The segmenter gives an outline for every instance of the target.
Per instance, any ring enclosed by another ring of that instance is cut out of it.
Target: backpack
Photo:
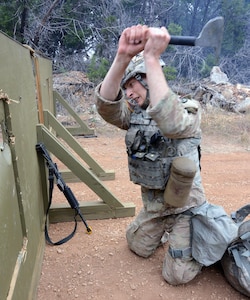
[[[191,219],[192,233],[192,254],[193,258],[201,264],[205,266],[209,266],[221,260],[224,254],[228,247],[237,237],[238,231],[238,227],[231,217],[225,211],[223,207],[206,202],[198,207],[191,208],[190,211],[193,215]]]
[[[230,244],[223,256],[221,260],[221,264],[223,269],[224,274],[229,283],[238,291],[244,295],[250,297],[250,220],[244,221],[245,217],[250,213],[250,205],[246,205],[239,209],[239,210],[232,214],[232,219],[239,225],[238,230],[238,235],[236,239]]]

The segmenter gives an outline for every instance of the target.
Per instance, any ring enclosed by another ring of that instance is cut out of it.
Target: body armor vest
[[[163,136],[156,123],[148,114],[145,110],[138,109],[131,114],[130,125],[125,138],[125,141],[127,149],[130,180],[133,182],[149,189],[157,189],[164,190],[169,177],[171,164],[174,158],[181,156],[185,156],[190,158],[193,160],[199,165],[198,159],[197,148],[201,140],[196,138],[174,139],[170,139]]]

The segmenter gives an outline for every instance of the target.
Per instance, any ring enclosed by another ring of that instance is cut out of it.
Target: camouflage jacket
[[[148,107],[146,111],[130,104],[126,99],[121,89],[116,101],[110,101],[101,97],[99,93],[100,85],[95,89],[95,95],[98,112],[107,122],[127,131],[125,140],[127,148],[130,175],[130,179],[134,182],[141,185],[143,203],[146,210],[152,212],[160,212],[164,215],[182,212],[190,208],[202,204],[205,200],[201,179],[199,165],[199,158],[198,147],[200,143],[201,136],[200,123],[201,115],[199,102],[191,100],[182,100],[175,94],[171,92],[170,96],[163,99],[153,108]],[[197,166],[197,170],[190,194],[188,203],[185,207],[177,208],[169,206],[164,203],[163,196],[164,190],[169,174],[171,163],[174,158],[179,156],[185,156],[193,160]],[[151,175],[156,174],[157,178],[164,177],[163,182],[158,181],[149,186],[150,178],[146,180],[148,170],[152,169]],[[135,158],[148,157],[147,161],[152,160],[152,166],[144,166],[149,162],[143,162],[139,159],[135,160]],[[163,176],[158,176],[159,165],[164,163]],[[158,140],[157,145],[153,144],[152,140]]]

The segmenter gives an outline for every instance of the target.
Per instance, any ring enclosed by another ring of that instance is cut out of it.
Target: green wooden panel
[[[0,60],[1,64],[0,81],[0,89],[12,99],[9,104],[5,103],[0,107],[1,111],[0,116],[4,116],[6,129],[10,138],[9,146],[12,162],[10,170],[6,168],[0,169],[1,176],[5,178],[2,182],[7,183],[6,173],[10,180],[11,172],[14,174],[9,189],[1,189],[1,212],[7,219],[4,224],[1,219],[2,227],[10,219],[13,224],[8,226],[4,237],[7,248],[0,248],[1,252],[0,257],[5,257],[5,262],[4,274],[12,274],[11,280],[8,285],[9,278],[0,278],[0,288],[4,285],[7,289],[11,286],[11,292],[8,299],[34,299],[39,276],[39,269],[41,266],[44,243],[44,197],[45,191],[41,190],[45,185],[40,183],[46,179],[41,177],[39,165],[35,148],[36,142],[36,125],[38,122],[36,88],[34,74],[34,61],[28,49],[13,40],[0,32]],[[25,261],[19,260],[22,253],[26,255]],[[17,243],[15,248],[12,247],[11,238]],[[6,258],[4,253],[8,248],[9,254]],[[7,242],[7,234],[10,238]],[[16,189],[16,196],[13,190]],[[27,241],[27,250],[25,247]]]
[[[15,184],[12,183],[15,182],[12,164],[11,152],[9,147],[7,144],[3,144],[3,148],[0,152],[0,218],[1,229],[0,242],[0,264],[1,268],[0,277],[0,292],[2,299],[6,299],[8,293],[9,285],[16,262],[16,259],[20,250],[22,246],[22,239],[23,239],[21,223],[19,213],[19,208],[17,198],[17,194]]]
[[[54,113],[53,96],[53,90],[52,71],[52,64],[51,60],[45,58],[38,55],[37,59],[38,59],[40,75],[40,82],[42,101],[43,109],[46,109]]]

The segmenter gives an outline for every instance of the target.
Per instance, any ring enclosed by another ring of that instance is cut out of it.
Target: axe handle
[[[196,38],[197,37],[191,36],[171,36],[171,38],[169,44],[176,45],[182,45],[191,46],[195,46]]]

